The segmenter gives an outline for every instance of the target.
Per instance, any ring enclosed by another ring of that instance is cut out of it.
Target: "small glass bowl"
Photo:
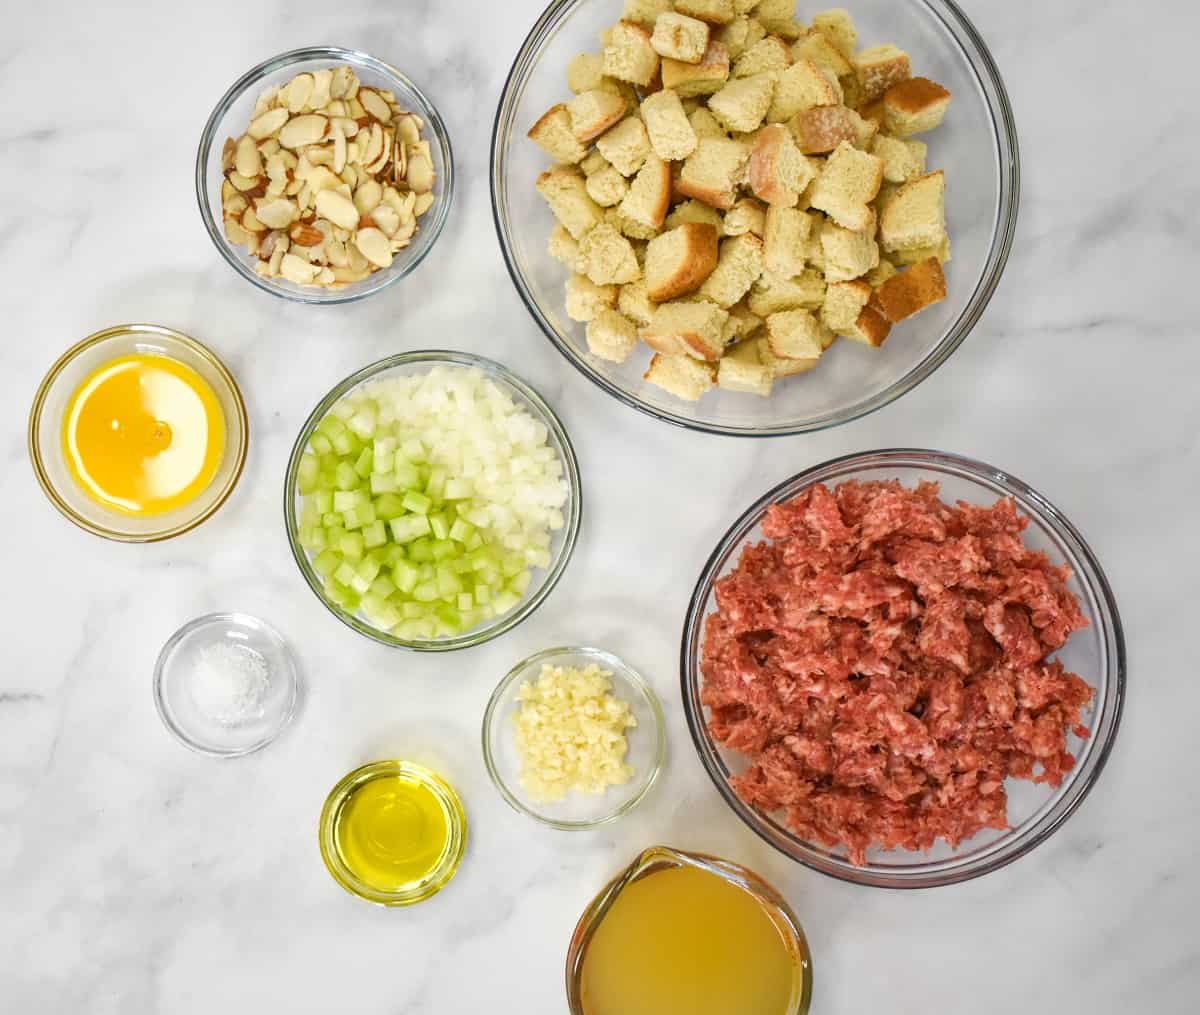
[[[582,490],[578,463],[569,437],[552,409],[535,390],[499,363],[472,354],[441,350],[400,353],[366,366],[337,384],[312,411],[296,439],[287,468],[284,495],[285,526],[293,556],[310,588],[333,615],[355,631],[382,644],[419,651],[449,651],[483,644],[518,625],[535,611],[554,589],[566,568],[576,544],[582,515]],[[564,475],[569,487],[569,499],[563,510],[565,526],[552,536],[550,567],[535,572],[535,581],[516,608],[458,636],[414,641],[404,640],[373,626],[356,613],[349,612],[328,598],[321,579],[314,570],[308,552],[300,545],[298,530],[302,497],[297,490],[300,461],[318,424],[338,401],[358,387],[393,376],[424,373],[436,366],[477,368],[548,428],[548,439],[563,465]]]
[[[336,882],[351,895],[385,906],[407,906],[427,900],[441,890],[455,875],[465,852],[467,839],[467,817],[459,796],[451,786],[431,770],[410,762],[395,760],[386,760],[365,765],[349,773],[331,790],[321,812],[318,835],[320,852],[327,869]],[[356,790],[365,784],[382,777],[397,777],[420,785],[436,798],[441,808],[449,833],[445,847],[434,868],[423,878],[396,891],[381,891],[360,880],[343,861],[337,843],[337,829],[342,809]]]
[[[199,753],[219,757],[236,757],[254,753],[274,741],[289,723],[295,711],[299,690],[299,678],[293,656],[285,641],[273,628],[255,617],[238,613],[219,613],[196,618],[179,629],[164,645],[155,667],[153,686],[156,709],[167,728],[182,744]],[[198,704],[190,682],[194,674],[194,666],[203,650],[223,642],[239,651],[253,653],[266,663],[270,681],[258,715],[244,722],[228,724],[209,718]]]
[[[664,763],[666,747],[665,722],[658,698],[643,677],[612,653],[592,647],[562,647],[543,650],[518,663],[500,682],[488,702],[482,722],[482,745],[486,768],[497,790],[512,808],[546,825],[565,831],[589,830],[611,822],[633,810],[647,796]],[[572,792],[560,802],[534,802],[519,782],[521,765],[512,722],[518,704],[517,695],[523,683],[538,676],[543,665],[583,668],[592,663],[611,674],[612,694],[628,703],[638,725],[627,731],[628,750],[626,761],[634,768],[634,776],[626,785],[609,787],[604,794],[594,795]]]
[[[899,449],[849,455],[809,469],[775,487],[752,505],[724,535],[701,573],[686,615],[681,652],[682,696],[690,732],[703,765],[727,804],[755,833],[789,857],[826,874],[857,884],[893,888],[924,888],[958,883],[994,871],[1028,853],[1052,834],[1074,813],[1095,783],[1111,751],[1120,721],[1125,693],[1126,661],[1124,637],[1116,602],[1100,564],[1076,528],[1040,493],[1003,471],[974,460],[938,451]],[[729,784],[730,777],[746,769],[746,757],[717,744],[709,732],[701,691],[700,659],[706,618],[716,611],[715,583],[737,565],[744,547],[764,540],[761,525],[768,506],[790,500],[817,482],[832,486],[855,480],[864,482],[897,480],[909,487],[923,481],[939,483],[943,500],[987,504],[1009,496],[1030,523],[1023,536],[1026,544],[1071,568],[1070,586],[1090,626],[1075,633],[1055,656],[1092,686],[1096,695],[1082,718],[1091,731],[1087,738],[1068,735],[1068,746],[1077,762],[1058,788],[1022,780],[1007,780],[1009,830],[985,829],[953,849],[941,839],[928,853],[870,849],[864,866],[852,865],[841,848],[832,850],[799,838],[781,821],[744,803]]]
[[[694,430],[753,437],[795,434],[837,426],[881,408],[913,389],[948,359],[974,327],[987,306],[1005,268],[1016,227],[1019,199],[1019,145],[1012,110],[999,72],[980,35],[953,0],[860,0],[851,6],[863,45],[890,41],[911,54],[914,71],[940,82],[954,94],[944,125],[921,139],[929,143],[929,166],[946,170],[946,210],[954,256],[947,268],[948,297],[895,329],[882,349],[839,340],[813,372],[781,382],[768,399],[715,389],[696,402],[685,402],[643,379],[649,353],[641,348],[620,365],[589,354],[584,325],[569,320],[564,305],[565,268],[547,252],[547,240],[555,220],[533,184],[551,161],[525,134],[550,106],[570,98],[565,79],[567,64],[577,53],[597,51],[600,33],[616,19],[614,0],[554,0],[539,18],[519,50],[498,105],[491,146],[491,190],[494,217],[502,252],[516,289],[545,336],[572,365],[618,401],[663,421]]]
[[[448,131],[438,112],[420,88],[396,68],[360,51],[324,46],[294,50],[267,60],[244,73],[221,98],[205,125],[198,151],[195,170],[196,193],[205,227],[221,256],[248,282],[273,295],[307,304],[339,304],[355,301],[374,294],[411,273],[433,248],[447,220],[454,191],[454,162]],[[392,264],[361,281],[336,289],[297,285],[285,279],[262,277],[254,271],[255,258],[243,248],[230,243],[224,235],[221,210],[222,147],[226,138],[237,138],[246,131],[258,96],[269,87],[279,85],[304,72],[327,68],[339,64],[351,65],[363,84],[392,90],[400,106],[418,115],[426,122],[421,135],[429,140],[435,175],[434,204],[421,219],[412,243],[394,257]]]
[[[242,473],[247,452],[248,422],[246,408],[236,381],[214,353],[191,337],[169,328],[147,324],[125,324],[99,331],[71,347],[53,364],[37,390],[28,421],[28,450],[35,474],[48,499],[65,517],[86,531],[115,541],[137,543],[168,539],[191,530],[212,515],[230,496]],[[71,397],[87,375],[115,357],[134,354],[153,354],[172,359],[195,370],[211,387],[221,404],[225,425],[225,453],[217,472],[209,486],[190,503],[163,514],[146,517],[126,515],[101,505],[87,496],[72,476],[64,454],[62,434],[63,417]]]

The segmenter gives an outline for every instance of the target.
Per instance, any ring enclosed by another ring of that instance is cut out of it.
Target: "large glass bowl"
[[[897,888],[923,888],[962,882],[997,869],[1026,854],[1058,829],[1076,810],[1097,779],[1109,755],[1119,724],[1125,691],[1125,645],[1117,606],[1102,568],[1078,531],[1047,499],[1021,481],[989,465],[942,452],[919,450],[888,450],[846,456],[808,470],[778,485],[753,504],[723,537],[704,568],[690,603],[683,632],[681,659],[683,699],[689,727],[701,761],[726,802],[751,829],[786,855],[818,871],[859,884]],[[1070,586],[1090,627],[1075,633],[1056,656],[1094,688],[1095,697],[1083,717],[1092,734],[1086,740],[1070,735],[1067,746],[1078,762],[1058,788],[1012,779],[1007,781],[1009,831],[985,830],[953,849],[941,841],[927,853],[870,849],[864,867],[851,864],[841,849],[830,850],[797,837],[780,821],[745,804],[733,790],[728,779],[746,768],[745,757],[716,744],[708,730],[706,711],[700,701],[702,682],[699,665],[705,619],[715,611],[714,582],[735,567],[745,544],[763,541],[761,523],[768,506],[791,499],[817,482],[832,486],[848,481],[898,480],[910,487],[923,480],[940,483],[943,500],[988,504],[1008,496],[1031,522],[1023,535],[1027,544],[1072,569]]]
[[[297,49],[266,60],[243,74],[223,95],[205,125],[198,150],[195,171],[195,187],[204,225],[219,253],[238,274],[258,288],[281,297],[309,304],[341,304],[365,298],[404,278],[417,267],[433,247],[447,219],[454,189],[454,163],[448,132],[437,110],[419,87],[395,67],[362,52],[328,46]],[[410,245],[396,254],[390,267],[376,271],[363,280],[335,289],[296,285],[286,279],[262,277],[254,271],[255,259],[242,247],[230,243],[225,237],[221,215],[222,147],[227,138],[238,138],[248,126],[258,96],[269,87],[282,84],[299,74],[338,65],[350,64],[363,84],[392,90],[400,106],[425,120],[420,136],[429,141],[435,174],[434,203],[423,217]]]
[[[845,423],[887,405],[923,381],[951,355],[981,317],[1004,270],[1016,225],[1019,190],[1018,144],[1011,108],[998,70],[983,41],[957,5],[948,0],[859,0],[852,9],[864,45],[891,41],[911,54],[914,71],[944,84],[955,95],[944,124],[929,135],[929,166],[947,171],[946,209],[954,256],[947,266],[948,298],[896,328],[883,348],[875,350],[853,341],[838,341],[812,373],[780,382],[769,399],[714,389],[692,404],[680,400],[642,379],[650,353],[640,348],[624,365],[603,361],[588,354],[584,326],[568,319],[564,304],[566,269],[547,252],[547,240],[555,221],[533,184],[550,160],[525,134],[547,108],[570,97],[565,78],[567,64],[578,52],[598,52],[600,32],[620,17],[619,0],[555,0],[538,20],[519,51],[499,104],[492,140],[491,181],[494,216],[504,257],[517,290],[545,335],[576,368],[621,402],[668,422],[698,430],[744,436],[772,436],[814,431]]]
[[[366,637],[390,646],[423,651],[446,651],[479,645],[515,627],[535,611],[553,590],[566,568],[575,546],[582,516],[582,490],[578,464],[570,439],[554,412],[535,390],[500,364],[472,354],[441,350],[400,353],[369,365],[341,381],[318,404],[304,424],[292,450],[285,479],[284,504],[286,529],[293,556],[311,590],[339,620]],[[549,567],[533,570],[533,581],[517,607],[457,636],[409,641],[374,627],[357,613],[349,612],[328,598],[321,579],[313,568],[310,555],[300,544],[298,536],[299,514],[302,498],[298,491],[299,462],[318,424],[335,404],[354,389],[393,376],[425,373],[436,366],[477,368],[547,428],[549,445],[554,449],[563,465],[563,476],[569,487],[569,500],[562,510],[565,525],[552,535]]]

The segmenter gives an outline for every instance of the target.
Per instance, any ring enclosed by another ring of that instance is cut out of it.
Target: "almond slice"
[[[333,159],[332,164],[333,172],[339,174],[345,169],[347,157],[347,145],[346,136],[341,127],[339,121],[335,121],[332,129],[333,145]]]
[[[366,180],[355,192],[353,198],[354,205],[362,216],[368,216],[381,203],[383,196],[383,189],[380,183],[374,180]]]
[[[247,129],[247,133],[252,137],[258,140],[264,139],[276,133],[288,122],[289,115],[287,110],[282,107],[268,110],[253,120]]]
[[[313,72],[313,87],[307,102],[308,108],[315,110],[322,109],[329,103],[331,95],[331,88],[333,73],[333,69],[324,69]]]
[[[347,65],[340,65],[333,69],[331,75],[330,94],[333,99],[341,99],[346,97],[351,83],[355,76],[352,68]]]
[[[418,193],[425,193],[431,191],[434,181],[434,174],[432,165],[428,157],[423,154],[418,154],[409,158],[406,179],[411,189]]]
[[[390,238],[395,236],[402,223],[399,213],[388,204],[380,204],[370,212],[370,219]]]
[[[388,268],[392,262],[392,253],[388,238],[380,229],[370,228],[358,230],[355,236],[355,245],[365,258],[373,264],[380,268]]]
[[[417,196],[414,210],[416,217],[420,217],[426,213],[432,205],[434,201],[434,195],[429,192]]]
[[[282,258],[279,267],[280,274],[290,281],[302,285],[311,283],[317,273],[318,269],[307,261],[291,253],[287,253]]]
[[[309,73],[302,73],[294,77],[286,87],[280,97],[291,114],[298,114],[304,110],[314,89],[314,76]]]
[[[263,200],[256,209],[256,214],[260,222],[274,230],[288,228],[299,216],[299,210],[293,202],[282,198],[271,200]]]
[[[228,176],[229,181],[235,189],[241,192],[246,192],[251,190],[258,186],[261,181],[261,177],[245,177],[235,171],[231,171]]]
[[[322,244],[326,238],[324,233],[313,226],[302,224],[295,224],[289,232],[289,237],[294,245],[304,247],[312,247]]]
[[[359,90],[357,98],[367,113],[381,123],[390,123],[392,119],[392,111],[386,100],[376,90],[363,88]]]
[[[327,219],[334,224],[346,229],[353,229],[357,224],[360,218],[359,213],[352,200],[335,190],[323,190],[317,194],[316,203],[316,210],[320,216]]]
[[[396,121],[396,129],[397,139],[402,141],[406,144],[415,144],[420,141],[419,127],[416,118],[410,114],[406,114]]]
[[[260,116],[272,107],[281,89],[277,86],[273,86],[263,91],[257,98],[255,107],[252,115],[252,119]]]
[[[266,227],[258,218],[253,207],[247,206],[242,215],[241,221],[242,227],[251,232],[261,232],[266,231]]]
[[[279,133],[279,142],[284,148],[295,149],[319,142],[325,135],[328,123],[327,117],[317,114],[306,114],[293,117],[284,124]]]
[[[368,166],[376,161],[383,149],[384,138],[383,131],[379,124],[377,123],[371,125],[370,139],[368,144],[365,149],[361,160],[364,165]]]

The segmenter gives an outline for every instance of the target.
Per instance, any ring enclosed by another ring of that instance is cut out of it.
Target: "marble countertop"
[[[1193,505],[1200,494],[1200,422],[1195,158],[1200,121],[1192,94],[1199,15],[1190,2],[1132,5],[964,3],[1004,72],[1019,123],[1024,167],[1022,219],[1011,263],[987,315],[948,364],[895,406],[833,432],[765,443],[684,434],[612,403],[547,346],[508,281],[493,231],[486,179],[491,117],[512,56],[541,8],[541,0],[329,3],[81,4],[50,0],[7,9],[0,47],[0,295],[4,494],[0,501],[0,553],[5,575],[0,648],[0,1011],[17,1012],[437,1015],[490,1011],[545,1015],[564,1011],[562,966],[568,936],[584,904],[639,848],[658,842],[717,853],[756,868],[787,895],[807,928],[816,962],[815,1014],[1194,1012],[1200,992],[1195,726],[1200,694],[1188,647],[1199,552]],[[1033,855],[974,883],[929,892],[892,893],[840,884],[776,855],[729,814],[701,769],[687,735],[677,689],[678,632],[700,558],[753,496],[801,468],[840,454],[899,443],[948,449],[1002,465],[1042,490],[1074,520],[1101,557],[1119,597],[1129,642],[1130,691],[1123,729],[1108,768],[1079,813]],[[332,380],[388,353],[435,343],[486,353],[516,366],[560,411],[590,480],[583,539],[560,587],[532,620],[488,646],[448,657],[420,657],[375,646],[332,620],[303,584],[287,550],[278,507],[284,464],[298,426]],[[461,185],[447,231],[419,273],[428,286],[420,304],[405,305],[403,291],[332,311],[284,304],[252,289],[217,258],[196,214],[190,174],[199,127],[228,81],[268,54],[320,41],[367,49],[398,62],[429,89],[454,134]],[[220,515],[183,539],[142,548],[110,544],[72,528],[44,501],[25,458],[24,417],[38,380],[62,348],[102,326],[134,320],[164,323],[196,335],[225,358],[249,394],[253,439],[245,477]],[[582,640],[607,645],[648,674],[667,707],[671,756],[660,785],[633,816],[594,834],[553,833],[510,811],[490,786],[478,748],[478,719],[500,673],[534,649]],[[431,761],[458,786],[472,818],[469,853],[458,876],[437,899],[407,912],[378,909],[347,897],[325,873],[316,850],[315,822],[325,791],[354,765],[389,754]],[[289,638],[301,660],[307,691],[297,722],[267,752],[221,763],[186,752],[162,729],[150,697],[150,674],[161,643],[189,617],[225,608],[260,614]],[[667,484],[679,494],[670,514],[643,511],[645,491]]]

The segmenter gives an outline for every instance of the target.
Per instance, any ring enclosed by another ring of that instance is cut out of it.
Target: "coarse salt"
[[[270,682],[269,666],[261,654],[248,646],[221,641],[204,647],[196,656],[191,683],[191,694],[198,709],[210,720],[225,725],[237,725],[263,716],[263,705]]]

